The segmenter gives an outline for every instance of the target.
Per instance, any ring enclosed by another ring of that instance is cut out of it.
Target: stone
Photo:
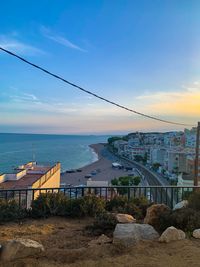
[[[171,241],[174,241],[181,240],[185,239],[186,236],[184,232],[183,231],[176,228],[172,226],[170,227],[168,227],[162,234],[159,239],[160,242],[164,242],[167,243]]]
[[[108,243],[112,243],[112,239],[103,234],[102,235],[97,238],[97,239],[92,240],[87,244],[90,246],[96,245],[100,245]]]
[[[147,209],[146,215],[144,219],[144,223],[152,225],[156,230],[158,230],[160,225],[160,215],[164,213],[165,212],[170,211],[170,208],[164,204],[155,204],[151,206]]]
[[[180,209],[188,206],[188,200],[184,200],[180,202],[179,202],[176,204],[175,205],[173,209],[174,210]]]
[[[135,223],[133,224],[117,224],[114,231],[113,236],[113,243],[120,243],[126,246],[130,246],[133,245],[142,240],[154,240],[159,238],[159,234],[156,231],[151,225],[145,224],[139,224]]]
[[[44,251],[44,249],[43,245],[35,241],[30,239],[26,239],[18,238],[19,239],[10,240],[6,242],[3,246],[0,259],[4,261],[12,261],[12,260],[24,258],[35,255],[39,255],[40,253]]]
[[[192,234],[193,237],[199,239],[200,237],[200,229],[195,229]]]
[[[131,215],[127,214],[117,213],[118,214],[114,214],[116,219],[118,223],[135,223],[136,221],[136,219]]]

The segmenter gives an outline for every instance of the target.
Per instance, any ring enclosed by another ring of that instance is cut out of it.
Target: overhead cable
[[[195,126],[186,123],[182,123],[166,120],[153,116],[145,114],[127,107],[123,105],[117,103],[113,101],[103,97],[88,90],[65,79],[60,76],[53,73],[44,68],[37,65],[14,53],[2,47],[0,47],[0,51],[1,50],[10,55],[42,71],[49,75],[66,83],[82,91],[95,97],[108,103],[118,107],[119,108],[123,109],[136,114],[147,118],[165,123],[176,125],[185,126]]]

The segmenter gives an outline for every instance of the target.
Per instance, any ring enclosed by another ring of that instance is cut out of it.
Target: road
[[[169,189],[163,188],[159,188],[159,186],[164,187],[170,186],[167,180],[166,180],[160,175],[153,172],[143,165],[139,163],[126,158],[124,158],[118,155],[114,154],[110,151],[108,152],[113,156],[113,160],[116,160],[125,166],[129,166],[137,169],[142,174],[144,178],[141,186],[152,186],[149,192],[145,192],[145,195],[148,194],[151,201],[154,201],[158,203],[164,203],[172,206],[174,201],[174,193]]]

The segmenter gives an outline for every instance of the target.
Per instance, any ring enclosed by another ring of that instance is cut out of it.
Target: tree
[[[134,185],[137,186],[139,185],[141,181],[141,177],[139,176],[135,176],[134,179]]]
[[[140,182],[141,180],[139,176],[131,177],[133,176],[121,176],[123,177],[115,178],[112,180],[111,179],[111,184],[117,186],[137,186]],[[119,193],[123,195],[127,193],[128,191],[128,189],[126,188],[119,188],[117,189],[118,193]]]
[[[147,156],[148,158],[147,153],[146,151],[145,154],[143,158],[143,164],[146,164],[147,162]]]
[[[152,168],[154,171],[157,171],[161,165],[160,163],[153,163]]]
[[[144,158],[140,155],[135,155],[134,158],[135,161],[140,162],[142,161],[143,163]]]
[[[109,137],[107,140],[108,144],[111,145],[114,141],[121,140],[122,140],[122,137],[115,136],[113,137]]]

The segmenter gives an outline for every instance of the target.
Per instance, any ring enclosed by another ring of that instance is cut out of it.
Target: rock
[[[174,210],[180,209],[188,206],[188,200],[184,200],[176,204],[175,205],[173,209]]]
[[[162,234],[159,239],[160,242],[165,242],[167,243],[171,241],[183,240],[186,237],[184,232],[181,230],[174,228],[176,227],[170,226],[172,227],[168,227]]]
[[[90,246],[97,245],[101,245],[107,243],[112,243],[112,239],[103,234],[101,236],[96,239],[92,240],[87,244]]]
[[[19,239],[10,240],[3,246],[1,254],[1,260],[5,261],[9,261],[21,258],[24,258],[35,255],[39,255],[40,253],[44,251],[44,247],[39,243],[35,241],[30,239],[26,239],[18,238]]]
[[[126,246],[128,246],[136,244],[138,241],[143,240],[153,240],[159,238],[159,235],[151,225],[145,224],[139,224],[135,223],[133,224],[117,224],[113,235],[113,243],[121,243],[125,245]]]
[[[135,223],[136,221],[136,220],[132,215],[126,214],[116,213],[118,214],[114,214],[116,219],[118,223]]]
[[[200,229],[195,229],[192,234],[193,237],[199,239],[200,237]]]
[[[144,219],[144,223],[152,225],[156,230],[158,230],[160,225],[160,215],[165,212],[170,211],[170,208],[164,204],[155,204],[151,206],[147,209],[146,215]]]

